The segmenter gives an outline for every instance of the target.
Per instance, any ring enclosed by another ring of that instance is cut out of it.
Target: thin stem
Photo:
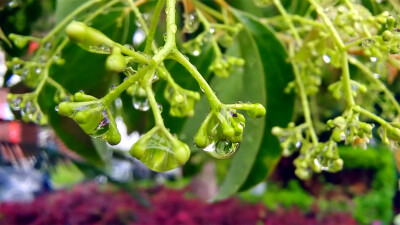
[[[138,8],[134,2],[134,0],[127,0],[127,1],[131,8],[134,13],[139,21],[140,24],[146,24],[146,23],[143,17],[142,17],[140,12]],[[144,31],[146,35],[147,33],[148,35],[149,31],[147,27],[148,26],[142,26],[143,31]]]
[[[116,87],[113,91],[110,92],[102,98],[103,101],[105,106],[108,107],[121,93],[129,87],[133,85],[136,81],[143,77],[147,72],[149,70],[150,66],[147,67],[140,70],[133,76],[131,76],[122,83]]]
[[[199,1],[195,0],[191,0],[194,5],[199,9],[206,12],[215,18],[221,21],[225,20],[224,19],[224,16],[219,12],[202,3]]]
[[[302,104],[303,111],[306,124],[307,124],[311,139],[314,145],[318,145],[318,140],[313,124],[310,111],[310,107],[306,93],[302,79],[299,71],[296,65],[293,65],[293,68],[296,82],[299,89],[299,92]]]
[[[64,87],[56,81],[50,77],[48,77],[46,81],[47,83],[51,85],[57,89],[62,89],[60,90],[64,89]]]
[[[360,113],[374,120],[380,124],[384,126],[391,127],[392,127],[389,123],[380,117],[369,111],[363,108],[358,105],[356,105],[353,107],[353,111],[359,113]]]
[[[147,72],[144,78],[147,82],[144,86],[147,98],[148,98],[151,109],[152,109],[156,125],[160,127],[164,127],[163,119],[161,115],[161,112],[156,101],[151,85],[152,85],[152,77],[155,70],[155,69],[147,71]]]
[[[211,28],[211,26],[207,19],[205,17],[200,10],[196,10],[197,14],[201,23],[203,24],[205,32],[209,32]],[[210,40],[212,44],[214,52],[215,52],[217,58],[222,56],[222,53],[218,45],[218,44],[213,35],[210,35]],[[225,24],[224,26],[226,26]]]
[[[351,83],[349,68],[348,61],[348,54],[345,50],[343,53],[342,60],[342,80],[344,89],[347,102],[349,108],[353,106],[355,103],[354,98],[352,94],[352,90]]]
[[[308,0],[313,7],[314,7],[318,14],[322,19],[323,20],[332,36],[332,37],[340,49],[344,49],[344,45],[345,46],[343,42],[335,28],[332,22],[324,12],[323,8],[314,0]]]
[[[362,39],[357,39],[357,40],[350,43],[345,46],[345,49],[349,49],[350,47],[357,46],[363,43],[364,41],[369,40],[379,40],[383,37],[379,36],[367,36],[369,37],[360,38]]]
[[[289,27],[290,30],[293,35],[300,46],[302,45],[302,41],[297,31],[292,22],[291,18],[288,14],[285,9],[282,5],[280,1],[281,0],[273,0],[274,5],[277,7],[278,11],[282,14],[283,18]]]
[[[349,60],[349,62],[359,68],[363,73],[367,75],[370,79],[371,80],[376,83],[379,87],[386,95],[395,107],[399,115],[400,113],[400,106],[399,104],[393,95],[387,87],[378,79],[374,77],[374,74],[370,69],[355,58],[354,57],[350,57]]]
[[[58,32],[70,21],[76,16],[85,10],[89,8],[95,4],[100,2],[104,0],[92,0],[83,4],[78,8],[61,21],[52,31],[43,38],[42,42],[44,43],[46,42],[53,36]]]
[[[186,59],[184,55],[177,50],[172,51],[172,58],[186,68],[186,69],[193,77],[199,84],[202,89],[207,97],[210,103],[210,105],[212,109],[216,109],[221,106],[222,103],[219,100],[207,82],[203,77],[198,71],[196,67],[195,67]]]
[[[149,31],[147,35],[147,38],[144,53],[149,54],[151,50],[155,34],[160,15],[165,2],[165,0],[158,0],[158,2],[154,11],[152,19],[152,23],[151,23]]]

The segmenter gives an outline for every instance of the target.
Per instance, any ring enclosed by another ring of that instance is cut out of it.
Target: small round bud
[[[383,42],[384,41],[390,41],[392,39],[393,35],[389,30],[386,30],[382,35]]]
[[[247,112],[250,117],[259,118],[265,116],[266,112],[266,110],[261,104],[257,103],[258,104],[254,104],[252,108],[249,110]]]

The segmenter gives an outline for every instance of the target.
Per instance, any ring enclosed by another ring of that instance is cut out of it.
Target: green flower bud
[[[61,115],[67,116],[74,120],[82,129],[86,133],[96,138],[99,138],[108,142],[109,144],[114,145],[119,143],[121,138],[116,125],[114,119],[111,114],[103,105],[98,99],[97,101],[79,102],[62,102],[58,107],[58,113]]]
[[[166,130],[155,127],[138,140],[139,141],[133,145],[130,151],[130,154],[144,163],[148,167],[153,170],[159,172],[163,172],[171,170],[182,165],[186,163],[190,156],[190,151],[188,146],[182,142],[175,138]]]
[[[9,38],[15,45],[16,46],[19,48],[23,48],[28,44],[31,39],[32,38],[28,37],[11,33],[10,35],[9,33]]]
[[[120,48],[116,47],[114,48],[113,49],[112,54],[107,57],[106,62],[106,69],[110,71],[117,72],[123,72],[125,69],[127,65],[126,61],[124,57],[121,53],[121,52]]]
[[[248,110],[247,111],[247,112],[249,116],[255,118],[259,118],[265,116],[266,112],[266,110],[261,104],[257,103],[258,104],[254,104],[252,108]]]
[[[391,40],[393,36],[392,32],[391,32],[388,30],[387,30],[383,32],[382,37],[383,41],[389,41]]]
[[[85,24],[81,22],[73,21],[66,28],[66,32],[71,41],[78,43],[79,46],[86,50],[94,53],[103,54],[110,54],[112,49],[115,44],[112,40],[105,35],[99,31],[93,28],[89,27]]]
[[[340,171],[343,167],[343,165],[344,163],[342,159],[338,158],[339,159],[334,160],[332,164],[331,171],[333,172]]]
[[[345,138],[346,137],[344,132],[338,128],[335,128],[332,133],[331,137],[333,141],[338,142],[340,142],[344,140]]]
[[[170,104],[171,106],[170,111],[170,115],[177,117],[193,116],[194,112],[194,106],[196,102],[200,99],[200,95],[199,93],[188,90],[178,87],[167,86],[164,92],[164,96]]]

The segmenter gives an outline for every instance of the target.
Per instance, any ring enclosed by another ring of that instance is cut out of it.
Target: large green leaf
[[[292,118],[294,103],[294,95],[287,95],[284,90],[288,83],[294,79],[293,71],[291,64],[287,62],[287,54],[281,43],[276,37],[272,31],[262,24],[258,22],[257,18],[247,14],[237,11],[233,12],[243,24],[246,31],[256,44],[254,54],[258,53],[260,62],[262,65],[263,75],[265,78],[265,85],[267,93],[267,106],[266,104],[267,113],[265,123],[265,130],[263,133],[263,139],[261,147],[257,154],[256,159],[248,176],[245,182],[241,183],[241,190],[247,189],[259,183],[267,177],[272,172],[280,158],[281,154],[280,144],[277,138],[270,133],[273,126],[286,126]],[[246,58],[246,61],[250,60]]]
[[[229,78],[223,78],[215,77],[210,84],[212,88],[221,101],[225,103],[233,103],[237,101],[248,101],[266,104],[266,97],[263,65],[255,42],[248,30],[244,30],[239,35],[235,44],[228,49],[228,54],[231,55],[244,58],[247,62],[243,68],[237,68],[230,74]],[[264,118],[258,119],[250,118],[246,116],[246,125],[243,138],[239,152],[234,157],[231,161],[227,176],[223,182],[219,192],[215,199],[217,200],[225,198],[237,192],[248,176],[256,158],[257,152],[259,150],[265,125]],[[180,138],[192,146],[192,150],[197,150],[192,144],[194,135],[204,119],[209,112],[209,105],[207,100],[204,96],[196,106],[195,114],[194,118],[188,120],[180,134]]]

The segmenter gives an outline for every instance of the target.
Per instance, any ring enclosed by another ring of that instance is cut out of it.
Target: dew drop
[[[298,150],[302,145],[302,142],[301,141],[297,141],[295,144],[295,146]]]
[[[184,14],[185,22],[184,21],[185,28],[187,33],[191,33],[195,32],[198,28],[200,24],[200,22],[196,12],[194,11],[188,14]]]
[[[11,109],[16,111],[20,110],[22,99],[21,97],[17,97],[12,99],[9,101],[9,103]]]
[[[12,68],[14,72],[15,71],[16,71],[22,68],[22,65],[20,64],[14,64]]]
[[[209,32],[212,34],[216,33],[215,32],[215,28],[210,28]]]
[[[373,74],[374,78],[379,79],[380,78],[380,74],[376,73]]]
[[[44,50],[47,51],[51,50],[52,44],[51,42],[46,42],[44,45]]]
[[[80,90],[77,92],[84,93],[84,91],[82,90]]]
[[[377,62],[378,58],[376,57],[370,57],[370,61],[373,62]]]
[[[113,85],[111,86],[109,91],[114,91],[117,87],[117,85]]]
[[[143,43],[146,37],[146,35],[143,29],[142,28],[138,28],[134,33],[132,39],[133,46],[137,48]]]
[[[86,49],[90,52],[101,54],[110,54],[112,50],[111,47],[108,46],[103,44],[98,44],[100,45],[92,45],[88,47],[90,48]]]
[[[43,70],[39,67],[37,67],[36,69],[35,67],[35,72],[36,74],[40,74],[42,71]]]
[[[195,49],[192,53],[193,56],[199,56],[200,55],[200,51],[197,49]]]
[[[160,113],[163,111],[163,106],[159,103],[157,103],[157,108],[159,109]]]
[[[203,150],[212,156],[218,159],[224,159],[232,157],[237,151],[239,149],[240,145],[240,143],[234,143],[227,141],[217,141],[213,142],[205,148]]]
[[[150,107],[149,102],[146,96],[136,95],[134,95],[133,98],[132,102],[135,109],[142,111],[148,111]]]
[[[98,125],[95,130],[91,135],[92,136],[98,138],[99,138],[109,130],[110,125],[110,121],[108,116],[106,112],[104,111],[102,112],[103,118]]]
[[[56,112],[60,111],[59,110],[59,106],[56,106],[55,109]]]
[[[134,47],[132,45],[128,44],[127,44],[123,46],[131,50],[134,50]]]
[[[330,63],[331,62],[331,58],[327,55],[323,55],[323,59],[325,63]]]

